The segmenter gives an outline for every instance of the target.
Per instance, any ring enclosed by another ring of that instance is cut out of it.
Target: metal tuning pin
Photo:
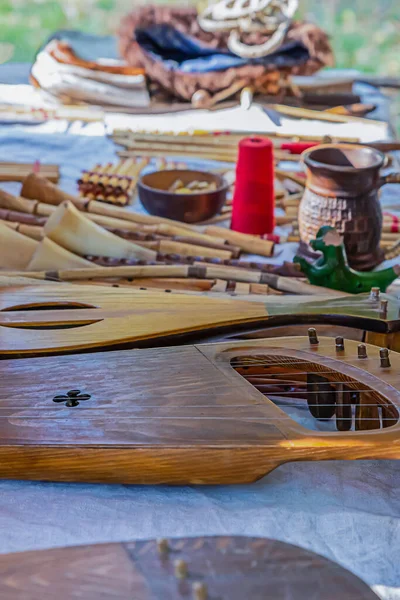
[[[335,343],[337,352],[342,352],[345,350],[344,339],[343,337],[336,337]]]
[[[371,289],[370,296],[370,300],[374,301],[375,302],[379,301],[380,297],[380,288],[378,287],[374,287]]]
[[[166,554],[169,550],[168,540],[166,539],[158,539],[157,542],[157,548],[159,553],[162,554]]]
[[[308,334],[310,345],[318,345],[319,343],[319,342],[316,330],[315,328],[311,328],[309,329],[308,330]]]
[[[384,299],[385,300],[381,300],[380,305],[380,318],[385,319],[387,318],[388,310],[388,300]]]
[[[192,586],[193,596],[193,600],[207,600],[208,598],[208,592],[207,587],[204,583],[200,582],[194,582]]]
[[[358,347],[358,358],[361,359],[367,359],[368,357],[367,352],[367,348],[365,344],[359,344]]]
[[[179,579],[184,579],[186,578],[188,574],[188,570],[187,563],[183,560],[176,560],[174,564],[175,570],[175,576]]]
[[[380,364],[381,368],[387,368],[391,367],[391,364],[389,356],[389,350],[385,348],[382,348],[380,351]]]

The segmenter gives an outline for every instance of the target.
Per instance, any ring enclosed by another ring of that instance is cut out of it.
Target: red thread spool
[[[267,138],[259,137],[252,137],[240,140],[237,166],[231,228],[237,232],[259,235],[272,233],[274,229],[274,210],[275,206],[274,187],[274,169],[273,142]]]

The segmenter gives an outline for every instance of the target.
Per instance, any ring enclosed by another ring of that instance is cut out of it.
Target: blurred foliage
[[[300,0],[299,15],[318,24],[330,33],[339,68],[358,68],[368,72],[396,75],[400,74],[400,3],[392,0],[353,0],[352,4],[345,0]],[[129,0],[68,0],[62,3],[54,0],[0,0],[0,63],[8,60],[19,61],[31,61],[37,50],[55,30],[65,28],[76,28],[92,33],[110,33],[116,31],[121,17],[138,4]]]

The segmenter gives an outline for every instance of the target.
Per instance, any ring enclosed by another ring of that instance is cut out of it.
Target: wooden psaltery
[[[258,538],[232,537],[200,537],[168,540],[164,539],[85,546],[19,553],[0,556],[0,593],[2,600],[67,600],[80,597],[86,600],[176,600],[181,597],[193,600],[251,600],[282,599],[309,600],[314,597],[320,600],[379,600],[368,586],[348,571],[327,559],[301,548],[278,541]]]
[[[103,349],[164,345],[181,341],[194,341],[251,330],[254,338],[254,329],[261,329],[264,337],[280,327],[277,334],[290,332],[304,335],[304,327],[321,323],[333,326],[334,335],[343,334],[339,327],[344,327],[352,339],[366,340],[394,349],[400,349],[398,310],[396,301],[384,295],[376,299],[367,295],[322,300],[308,297],[266,297],[260,302],[244,302],[234,299],[214,298],[136,289],[47,283],[38,285],[0,288],[0,357],[19,357]]]
[[[12,479],[149,484],[226,484],[254,482],[283,463],[294,461],[373,459],[400,459],[400,377],[400,354],[342,339],[319,338],[312,329],[309,336],[234,343],[200,345],[2,361],[0,376],[0,477]],[[310,422],[304,423],[305,409],[310,411]]]

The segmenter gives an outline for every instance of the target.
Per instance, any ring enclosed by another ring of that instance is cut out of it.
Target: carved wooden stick
[[[210,226],[206,228],[206,233],[215,237],[222,236],[234,245],[240,246],[243,250],[249,253],[256,254],[269,257],[273,255],[274,247],[274,243],[269,241],[263,240],[255,236],[248,235],[214,226]]]
[[[39,241],[43,238],[44,234],[43,231],[43,227],[32,225],[28,225],[21,223],[9,221],[5,221],[0,219],[0,223],[32,239]]]
[[[18,223],[35,226],[43,226],[47,219],[43,217],[37,217],[37,216],[21,212],[0,208],[0,219],[4,221],[16,222]]]
[[[50,279],[68,281],[73,281],[82,279],[113,278],[157,278],[161,277],[184,278],[217,279],[266,284],[278,290],[292,293],[324,296],[328,295],[340,297],[347,296],[349,294],[311,285],[300,280],[281,277],[275,275],[242,269],[237,269],[230,267],[206,267],[202,264],[196,264],[192,266],[176,265],[134,266],[108,267],[96,267],[92,263],[90,268],[67,269],[25,273],[13,272],[4,273],[8,276],[21,276],[35,277],[41,279]]]
[[[197,246],[193,244],[189,244],[172,241],[168,239],[163,240],[149,241],[139,241],[136,243],[162,254],[178,254],[182,256],[200,256],[213,258],[228,259],[232,258],[232,252],[225,250],[219,250],[202,246]]]
[[[164,235],[152,233],[147,233],[142,231],[138,232],[127,232],[119,230],[112,230],[112,233],[126,239],[133,240],[138,243],[150,241],[161,241],[173,243],[185,244],[185,253],[181,252],[177,249],[168,251],[160,247],[159,252],[183,254],[192,256],[200,254],[204,256],[225,258],[236,258],[240,256],[241,251],[239,247],[216,242],[212,243],[198,238],[187,236],[173,236],[169,237]],[[224,253],[219,256],[218,251]],[[190,249],[186,247],[190,245]],[[206,253],[204,249],[208,249]],[[226,254],[229,253],[229,257]]]

